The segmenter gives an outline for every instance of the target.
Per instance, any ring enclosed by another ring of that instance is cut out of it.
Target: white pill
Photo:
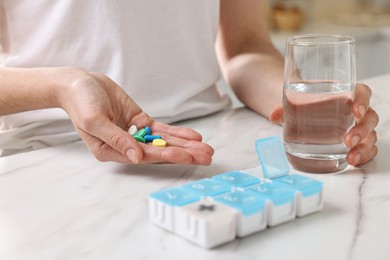
[[[131,135],[135,135],[138,131],[138,129],[136,125],[131,125],[128,131]]]

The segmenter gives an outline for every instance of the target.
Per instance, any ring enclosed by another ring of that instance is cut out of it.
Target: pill
[[[138,131],[138,129],[136,125],[131,125],[129,129],[128,128],[128,132],[132,135],[135,135]]]
[[[146,133],[146,135],[151,135],[151,128],[148,126],[145,127]]]
[[[151,142],[156,139],[162,139],[162,137],[158,135],[145,135],[144,138],[146,142]]]
[[[144,128],[142,129],[140,129],[135,135],[143,137],[146,135],[146,129]]]
[[[166,141],[162,139],[154,139],[152,143],[153,146],[164,147],[166,146]]]
[[[145,143],[146,142],[144,138],[143,137],[138,135],[134,135],[133,137],[139,142]]]

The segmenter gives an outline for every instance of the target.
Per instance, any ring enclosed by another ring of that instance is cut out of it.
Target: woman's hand
[[[355,116],[356,124],[346,135],[344,141],[347,147],[351,148],[347,155],[347,160],[349,164],[356,166],[366,163],[373,159],[379,151],[376,145],[377,139],[377,134],[375,129],[379,122],[379,118],[377,114],[370,106],[371,91],[369,87],[358,82],[355,89],[355,99],[352,108]],[[283,118],[283,109],[282,105],[277,105],[269,116],[270,121],[278,124],[282,124]]]
[[[114,82],[109,78],[101,74],[79,70],[74,74],[78,74],[77,80],[71,80],[72,83],[63,89],[59,98],[62,108],[67,112],[80,136],[97,159],[101,161],[113,161],[125,163],[166,163],[210,165],[214,151],[211,147],[203,142],[200,134],[191,129],[155,122]],[[150,126],[153,134],[160,135],[167,141],[167,147],[157,147],[147,144],[137,142],[127,131],[131,125],[135,125],[140,129],[146,126]],[[68,79],[72,77],[68,73]]]
[[[379,118],[377,114],[370,106],[371,91],[369,87],[358,82],[355,89],[355,98],[353,106],[353,112],[355,116],[356,124],[348,133],[345,138],[345,143],[347,147],[351,148],[347,156],[347,161],[352,165],[357,166],[368,162],[374,158],[378,152],[378,149],[376,145],[377,139],[377,134],[375,129],[379,122]]]

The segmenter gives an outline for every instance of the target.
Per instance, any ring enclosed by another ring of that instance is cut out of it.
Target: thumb
[[[94,129],[93,135],[103,141],[108,145],[126,157],[134,163],[137,163],[141,161],[143,157],[143,152],[141,147],[137,141],[126,131],[119,127],[109,120],[103,120],[99,122],[99,127],[95,128]]]
[[[269,116],[269,120],[274,123],[279,124],[281,125],[283,121],[283,106],[281,104],[277,104],[271,112]]]

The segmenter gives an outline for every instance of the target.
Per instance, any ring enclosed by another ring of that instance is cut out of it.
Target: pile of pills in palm
[[[136,125],[131,125],[128,131],[138,142],[146,143],[151,142],[153,146],[164,147],[167,145],[166,141],[159,135],[152,135],[151,130],[152,129],[148,126],[144,127],[146,128],[138,129]]]

